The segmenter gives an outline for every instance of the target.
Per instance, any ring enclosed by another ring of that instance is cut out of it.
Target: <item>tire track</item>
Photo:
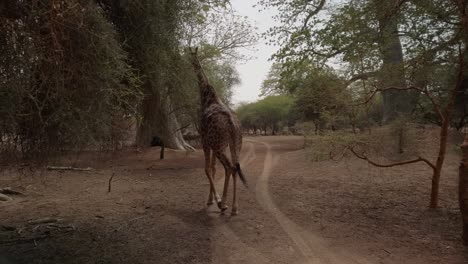
[[[207,213],[215,223],[216,227],[215,230],[216,230],[215,234],[219,233],[222,234],[223,238],[229,240],[229,246],[235,248],[235,250],[229,250],[229,255],[224,248],[217,243],[217,238],[215,238],[212,246],[214,254],[212,261],[213,264],[224,263],[238,263],[239,259],[243,259],[241,263],[251,263],[268,264],[273,262],[263,255],[254,248],[244,243],[241,239],[227,224],[225,217],[231,217],[227,216],[219,217],[219,210],[213,211],[207,209]],[[254,144],[252,142],[248,142],[248,149],[241,159],[241,165],[245,168],[253,161],[256,159]],[[224,181],[224,177],[219,177],[216,183],[218,189],[222,188]]]
[[[256,196],[257,200],[269,213],[273,215],[276,220],[294,243],[297,249],[303,257],[305,263],[321,264],[324,263],[336,264],[343,263],[372,263],[365,259],[357,256],[352,255],[339,249],[331,250],[323,239],[309,232],[298,225],[281,212],[272,199],[268,189],[268,181],[274,166],[273,164],[277,164],[280,159],[279,155],[274,156],[271,150],[271,145],[265,142],[255,141],[251,141],[259,144],[263,144],[266,148],[266,152],[263,171],[258,179],[256,187]]]

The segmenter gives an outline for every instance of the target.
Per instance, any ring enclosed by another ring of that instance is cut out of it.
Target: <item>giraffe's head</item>
[[[188,50],[191,56],[197,56],[198,48],[199,47],[191,48],[193,47],[188,47]]]
[[[198,47],[192,48],[193,47],[189,47],[188,50],[188,52],[190,56],[191,62],[194,67],[198,69],[200,67],[200,63],[198,57]]]

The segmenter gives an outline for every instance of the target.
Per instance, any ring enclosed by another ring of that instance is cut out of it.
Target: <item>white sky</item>
[[[255,51],[254,54],[247,52],[246,54],[255,56],[253,59],[237,65],[237,69],[241,79],[241,85],[234,87],[233,103],[237,104],[241,102],[251,102],[257,100],[259,97],[261,85],[267,74],[272,63],[269,59],[273,53],[277,50],[277,47],[268,46],[265,39],[260,38],[257,45],[254,47]],[[258,28],[258,33],[262,33],[269,29],[274,23],[273,17],[276,13],[272,10],[260,12],[258,7],[252,7],[258,1],[254,0],[231,0],[232,8],[240,15],[247,16],[251,23]]]

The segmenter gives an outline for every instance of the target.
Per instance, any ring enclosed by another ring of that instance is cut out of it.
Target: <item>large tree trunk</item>
[[[459,201],[461,216],[462,216],[463,232],[462,237],[465,244],[468,245],[468,133],[465,134],[465,138],[464,142],[461,147],[462,151],[462,159],[459,170]]]
[[[164,1],[148,0],[144,1],[112,0],[98,0],[107,9],[110,17],[125,41],[127,51],[132,59],[132,66],[144,77],[143,90],[145,94],[140,110],[141,119],[139,120],[136,142],[138,146],[149,146],[154,136],[158,136],[164,141],[165,147],[179,149],[193,149],[183,138],[176,115],[173,110],[169,95],[165,96],[168,80],[163,80],[168,73],[163,72],[169,70],[171,61],[161,59],[178,50],[173,46],[178,44],[173,38],[176,34],[176,28],[177,20],[175,16],[179,4],[175,1]],[[141,7],[150,8],[151,15],[146,14]],[[158,52],[153,52],[156,45]]]
[[[379,26],[379,43],[382,62],[382,67],[379,75],[379,79],[381,87],[406,87],[402,46],[398,34],[398,11],[393,11],[393,1],[382,1],[374,0]],[[383,92],[383,122],[387,123],[398,117],[399,115],[411,112],[412,94],[408,91],[402,91],[388,90]]]
[[[160,91],[152,91],[154,92],[146,94],[141,107],[141,111],[142,117],[139,123],[136,142],[140,146],[149,146],[151,141],[154,136],[158,136],[163,140],[165,147],[177,149],[193,150],[193,147],[186,143],[181,132],[177,118],[172,109],[169,97],[162,99],[159,92]],[[149,91],[152,89],[147,89],[145,90]]]

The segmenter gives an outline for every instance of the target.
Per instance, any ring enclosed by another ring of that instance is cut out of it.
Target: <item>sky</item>
[[[237,67],[241,80],[241,85],[234,87],[233,103],[237,104],[241,102],[252,102],[259,99],[260,89],[262,82],[265,78],[269,70],[272,63],[269,59],[274,52],[279,48],[267,45],[266,44],[266,39],[260,38],[256,46],[252,48],[256,51],[252,52],[245,51],[247,55],[252,55],[255,57],[247,62],[239,63]],[[262,33],[268,30],[274,23],[273,17],[276,12],[272,10],[260,12],[258,7],[252,7],[258,1],[252,0],[231,0],[232,6],[236,13],[243,16],[247,16],[251,23],[258,28],[258,33]]]

